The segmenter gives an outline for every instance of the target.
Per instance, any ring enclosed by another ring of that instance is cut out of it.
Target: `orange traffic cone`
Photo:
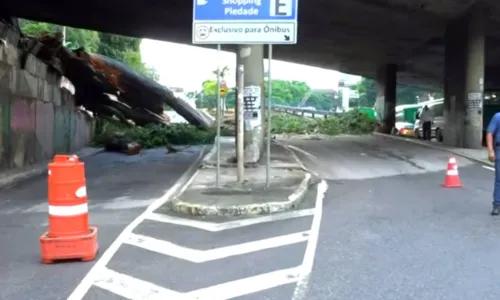
[[[453,188],[462,187],[458,172],[458,168],[456,160],[457,159],[453,156],[449,158],[448,166],[447,167],[447,171],[444,182],[443,187],[449,188]]]
[[[97,227],[89,227],[88,220],[88,211],[85,176],[84,163],[79,161],[77,155],[56,155],[52,163],[48,164],[48,179],[49,229],[40,237],[41,253],[41,259],[43,263],[52,263],[56,260],[73,259],[80,259],[83,261],[90,261],[94,259],[98,251],[97,232]]]

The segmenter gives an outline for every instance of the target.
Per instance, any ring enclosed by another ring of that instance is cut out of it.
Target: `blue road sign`
[[[296,21],[296,13],[297,1],[293,0],[283,0],[279,1],[275,0],[195,0],[194,8],[194,21],[215,21],[219,22],[224,21],[232,22],[239,21]]]
[[[297,32],[297,16],[298,0],[193,0],[193,43],[200,44],[295,44]]]

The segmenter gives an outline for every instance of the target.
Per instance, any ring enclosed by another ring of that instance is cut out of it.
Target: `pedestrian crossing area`
[[[172,300],[195,299],[207,300],[226,299],[290,299],[299,300],[307,286],[307,279],[312,267],[321,218],[322,200],[327,187],[326,182],[321,182],[310,194],[310,206],[287,212],[251,218],[231,219],[193,219],[152,211],[147,212],[134,224],[120,236],[115,244],[112,244],[67,300],[114,299]]]

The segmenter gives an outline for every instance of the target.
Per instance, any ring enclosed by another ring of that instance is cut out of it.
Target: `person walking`
[[[491,215],[495,216],[500,214],[500,160],[499,162],[500,154],[500,113],[496,113],[492,118],[487,128],[486,141],[488,152],[488,159],[492,162],[494,162],[495,170],[494,184],[493,197],[493,209]]]
[[[420,115],[420,119],[422,123],[423,139],[426,140],[431,140],[432,136],[431,132],[432,124],[434,118],[432,112],[427,105],[425,105]]]

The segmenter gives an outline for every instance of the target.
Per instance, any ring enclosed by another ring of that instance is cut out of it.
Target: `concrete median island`
[[[220,187],[216,188],[216,170],[214,163],[216,156],[216,151],[211,151],[204,160],[203,167],[198,171],[180,194],[165,204],[161,211],[167,213],[172,212],[194,216],[250,216],[282,212],[295,208],[302,200],[312,182],[312,175],[302,168],[300,164],[288,149],[283,146],[272,143],[271,151],[270,186],[266,188],[266,173],[265,158],[258,163],[254,163],[245,169],[245,182],[241,184],[236,183],[236,165],[230,162],[234,156],[234,138],[225,137],[221,139],[221,160]]]

